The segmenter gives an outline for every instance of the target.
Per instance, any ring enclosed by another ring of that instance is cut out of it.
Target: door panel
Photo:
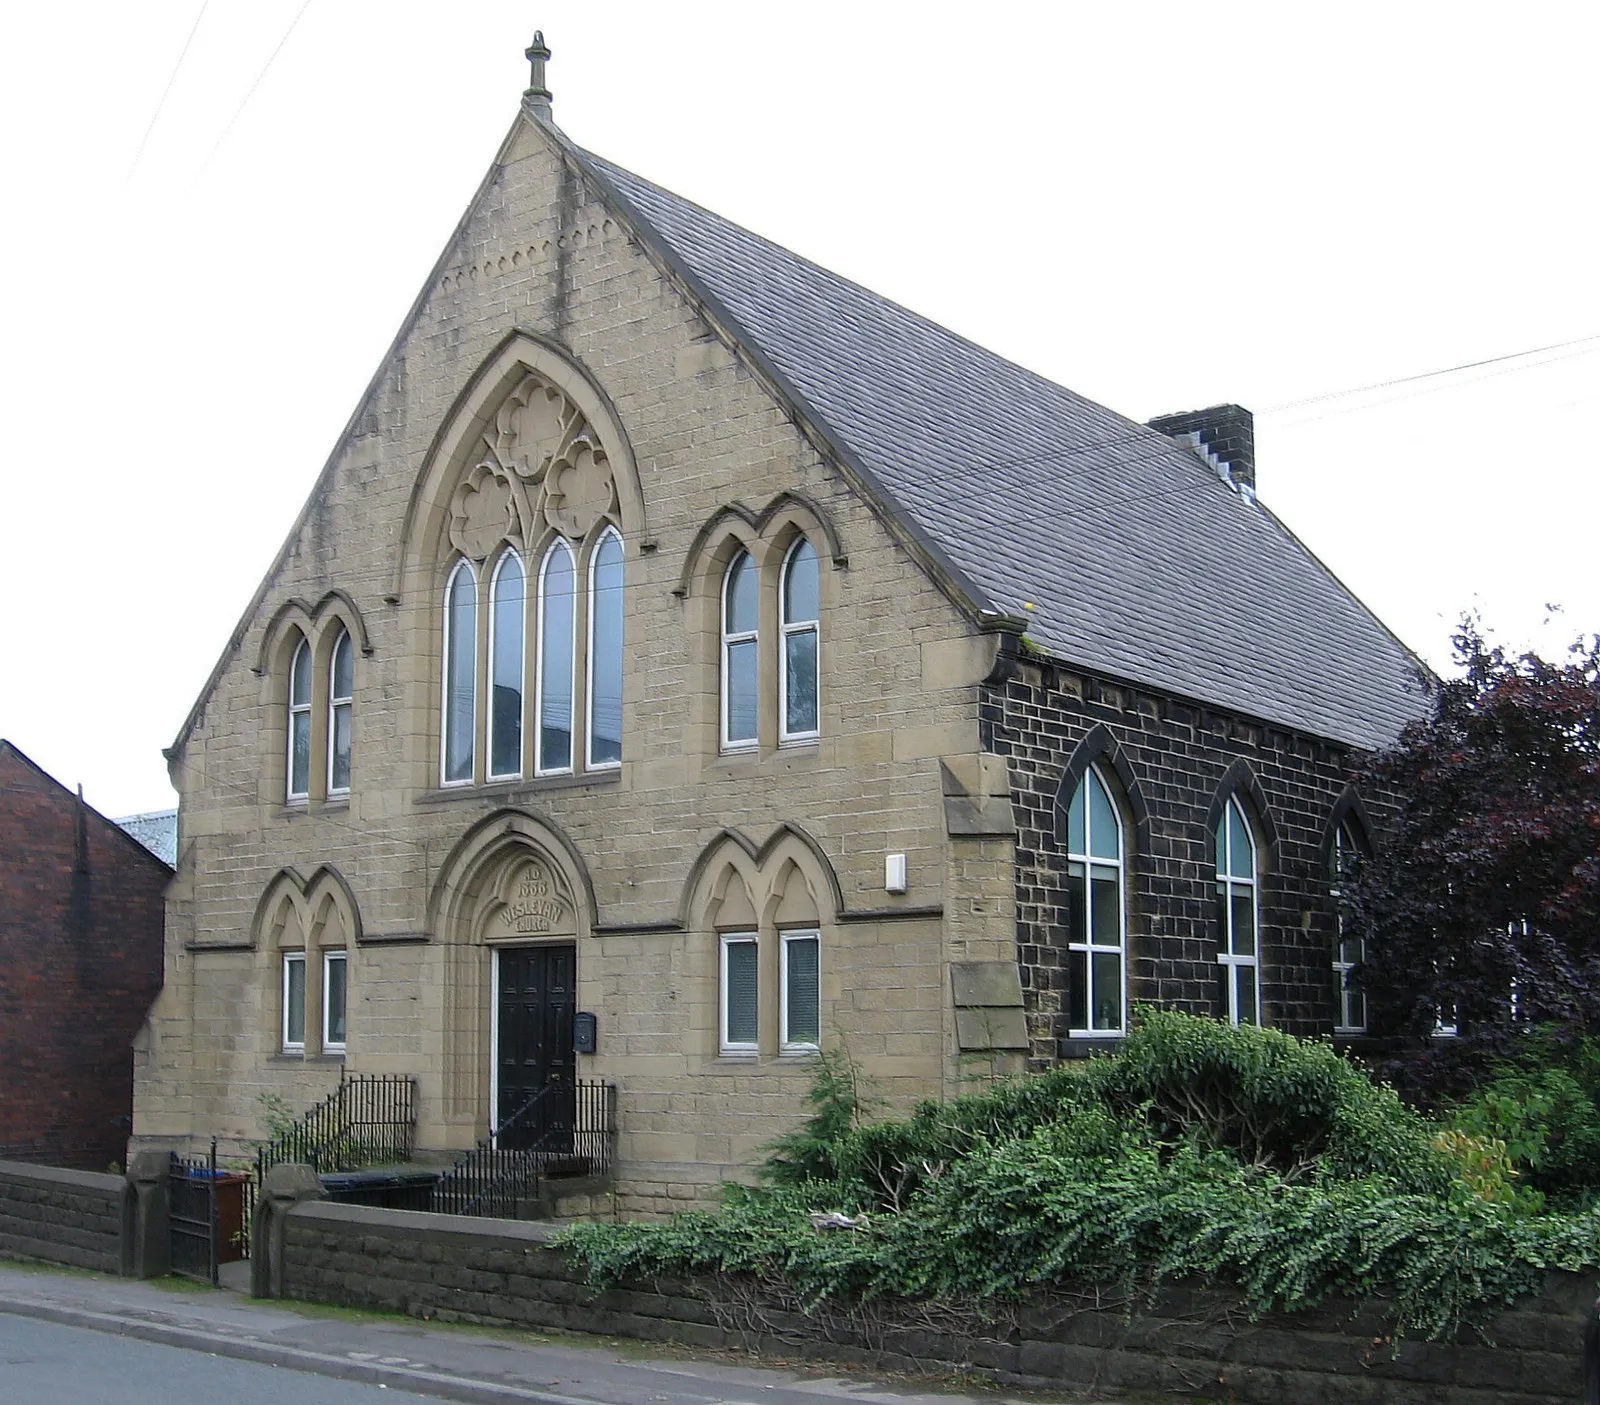
[[[529,1126],[503,1135],[500,1145],[513,1150],[537,1144],[554,1152],[569,1148],[575,1108],[572,1085],[574,1076],[573,1029],[576,951],[572,945],[499,949],[497,953],[498,977],[497,1105],[494,1122],[499,1125],[548,1084],[564,1085],[561,1091],[545,1096]]]

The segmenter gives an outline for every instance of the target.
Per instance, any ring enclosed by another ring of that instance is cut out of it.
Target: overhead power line
[[[150,120],[143,134],[129,169],[130,176],[137,167],[148,142],[163,111],[209,4],[209,0],[202,0],[202,2]]]
[[[1293,408],[1436,378],[1566,349],[1600,341],[1600,333],[1566,341],[1453,366],[1324,393],[1267,406],[1255,413],[1270,414]]]
[[[196,174],[196,179],[206,171],[221,149],[310,6],[313,0],[304,0],[278,42],[258,73],[212,149]]]

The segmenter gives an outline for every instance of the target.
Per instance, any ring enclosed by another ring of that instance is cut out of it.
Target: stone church
[[[547,1082],[598,1080],[616,1087],[617,1187],[623,1209],[658,1210],[706,1195],[802,1113],[818,1047],[844,1046],[889,1106],[1115,1045],[1140,1001],[1313,1033],[1359,1035],[1365,1020],[1334,893],[1339,852],[1368,843],[1372,819],[1350,776],[1422,708],[1417,662],[1257,498],[1250,415],[1234,405],[1140,424],[1100,407],[579,147],[554,124],[537,39],[533,82],[503,144],[167,755],[181,797],[179,870],[169,892],[164,990],[136,1044],[135,1145],[242,1144],[264,1135],[265,1106],[308,1107],[349,1071],[415,1076],[421,1149],[465,1149]]]

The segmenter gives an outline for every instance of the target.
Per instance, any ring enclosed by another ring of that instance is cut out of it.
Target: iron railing
[[[549,1084],[535,1093],[454,1164],[435,1186],[432,1209],[436,1212],[502,1218],[520,1218],[538,1196],[541,1181],[554,1176],[605,1175],[612,1169],[615,1141],[615,1086],[595,1080]]]
[[[415,1081],[410,1075],[342,1075],[337,1088],[276,1139],[257,1149],[254,1172],[245,1190],[246,1241],[265,1174],[272,1166],[285,1163],[308,1164],[318,1173],[348,1171],[375,1165],[405,1163],[411,1158],[415,1126]]]

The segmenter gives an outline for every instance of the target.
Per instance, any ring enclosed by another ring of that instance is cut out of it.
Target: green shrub
[[[1570,1203],[1582,1203],[1600,1186],[1600,1111],[1577,1077],[1563,1067],[1545,1067],[1526,1070],[1514,1067],[1502,1072],[1453,1111],[1451,1124],[1467,1134],[1503,1142],[1509,1158],[1534,1188]]]
[[[903,1120],[862,1123],[858,1081],[839,1057],[823,1062],[808,1121],[777,1147],[762,1189],[730,1189],[721,1210],[683,1215],[664,1225],[584,1225],[569,1231],[564,1241],[597,1285],[632,1276],[704,1271],[742,1275],[809,1304],[894,1298],[974,1305],[1043,1287],[1096,1285],[1136,1295],[1168,1280],[1191,1277],[1234,1287],[1252,1312],[1305,1308],[1334,1293],[1386,1299],[1396,1330],[1447,1331],[1468,1314],[1531,1290],[1547,1267],[1586,1268],[1600,1264],[1600,1215],[1539,1216],[1537,1196],[1523,1190],[1502,1146],[1459,1130],[1444,1136],[1326,1046],[1270,1032],[1159,1012],[1145,1016],[1119,1053],[1006,1083],[944,1104],[924,1103]],[[836,1209],[867,1216],[858,1231],[819,1231],[811,1215]]]

